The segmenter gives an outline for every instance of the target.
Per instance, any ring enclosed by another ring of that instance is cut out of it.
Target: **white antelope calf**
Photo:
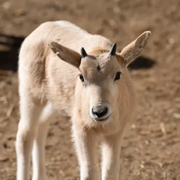
[[[29,180],[31,155],[32,151],[33,169],[33,180],[46,180],[45,163],[45,141],[50,120],[52,120],[57,112],[61,114],[63,119],[71,117],[73,138],[80,167],[80,180],[119,180],[119,164],[120,150],[124,133],[126,128],[130,123],[135,111],[136,103],[136,98],[134,88],[127,67],[132,61],[140,55],[150,35],[149,31],[144,32],[134,41],[127,46],[120,52],[116,52],[116,44],[112,45],[111,41],[99,35],[93,35],[66,21],[59,21],[57,22],[46,22],[41,25],[26,38],[21,47],[19,58],[19,75],[20,113],[21,117],[18,129],[16,145],[17,159],[17,180]],[[100,172],[98,165],[98,151],[97,144],[101,140],[102,156],[102,176]]]

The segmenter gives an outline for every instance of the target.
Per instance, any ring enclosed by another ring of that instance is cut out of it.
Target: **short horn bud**
[[[111,56],[115,56],[116,52],[117,45],[116,44],[117,43],[113,44],[112,49],[111,47],[110,54]]]
[[[89,56],[88,55],[83,47],[81,49],[81,54],[82,58],[87,57],[85,56]]]

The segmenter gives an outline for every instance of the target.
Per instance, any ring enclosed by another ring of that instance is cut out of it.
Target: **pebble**
[[[10,159],[9,158],[5,157],[0,157],[0,162],[6,162]]]
[[[11,3],[9,2],[4,2],[2,5],[3,8],[7,10],[11,7]]]
[[[178,113],[174,113],[173,116],[175,119],[180,119],[180,114]]]

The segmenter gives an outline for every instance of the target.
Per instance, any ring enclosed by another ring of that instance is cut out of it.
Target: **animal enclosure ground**
[[[154,67],[146,68],[132,69],[131,73],[137,92],[139,100],[139,106],[137,115],[125,137],[122,149],[120,179],[125,180],[180,180],[180,75],[180,13],[179,9],[180,5],[180,0],[165,1],[157,0],[113,0],[109,1],[103,0],[95,1],[89,0],[67,1],[56,0],[52,1],[48,0],[40,1],[35,0],[27,1],[20,0],[8,1],[0,0],[0,68],[6,70],[0,70],[0,180],[14,180],[16,171],[16,160],[14,143],[19,119],[18,98],[18,86],[17,73],[10,71],[16,69],[17,56],[20,43],[24,38],[42,22],[50,20],[59,20],[64,19],[72,22],[92,33],[102,34],[118,44],[119,49],[126,45],[139,35],[145,30],[152,30],[152,35],[150,40],[143,55],[155,61]],[[70,122],[58,118],[52,122],[49,130],[46,147],[46,163],[49,180],[77,180],[79,176],[77,161],[71,140],[70,130]]]

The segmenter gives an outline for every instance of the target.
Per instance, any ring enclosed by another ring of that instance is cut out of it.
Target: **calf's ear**
[[[62,45],[54,41],[52,41],[48,44],[52,51],[62,60],[78,68],[80,64],[81,60],[81,55],[77,52]]]
[[[136,59],[142,52],[151,34],[151,32],[150,31],[146,31],[143,33],[136,39],[124,48],[122,50],[119,54],[125,61],[125,65],[126,67]]]

